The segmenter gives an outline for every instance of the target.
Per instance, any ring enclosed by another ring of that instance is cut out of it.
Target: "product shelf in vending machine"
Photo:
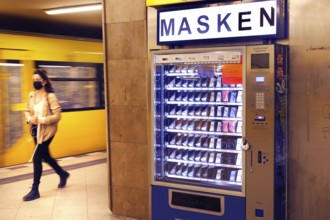
[[[154,175],[156,181],[206,187],[233,191],[242,193],[242,184],[243,178],[242,165],[243,157],[241,148],[243,131],[242,119],[243,115],[243,79],[242,70],[244,62],[242,58],[244,48],[235,48],[234,50],[184,54],[163,54],[155,55],[154,97],[155,103],[155,112],[154,123],[156,148],[155,149],[155,168]]]

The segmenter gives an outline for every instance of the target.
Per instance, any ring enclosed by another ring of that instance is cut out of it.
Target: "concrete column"
[[[108,93],[107,102],[109,150],[110,159],[109,162],[110,182],[110,206],[113,214],[137,219],[149,219],[150,208],[149,171],[148,120],[147,108],[148,104],[147,73],[148,75],[147,61],[148,57],[147,48],[146,25],[146,9],[145,0],[124,1],[122,0],[104,0],[103,3],[105,8],[104,15],[104,38],[106,58],[106,81]]]
[[[288,163],[288,220],[329,219],[330,213],[330,172],[329,168],[330,164],[330,88],[329,84],[330,80],[330,40],[329,36],[330,24],[328,21],[329,17],[329,0],[320,0],[316,2],[312,0],[289,0],[289,24],[290,65],[289,128]]]

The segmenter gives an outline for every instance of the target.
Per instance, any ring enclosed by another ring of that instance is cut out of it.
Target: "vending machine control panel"
[[[277,45],[260,45],[256,46],[247,46],[246,93],[247,100],[246,109],[246,139],[250,147],[246,152],[246,177],[247,219],[253,219],[257,218],[266,219],[275,219],[273,216],[279,215],[273,210],[282,209],[286,209],[280,204],[286,204],[282,201],[278,203],[277,198],[285,198],[285,179],[283,178],[285,171],[285,161],[278,161],[274,158],[285,158],[286,142],[285,144],[286,135],[285,112],[286,95],[285,91],[286,85],[285,59],[287,52],[286,47]],[[276,184],[281,185],[282,191],[275,191]],[[282,215],[276,219],[283,219]],[[281,114],[285,117],[279,118]],[[280,157],[275,155],[283,155]]]

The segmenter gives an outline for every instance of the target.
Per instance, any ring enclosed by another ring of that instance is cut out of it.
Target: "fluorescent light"
[[[75,13],[79,12],[94,11],[103,9],[101,4],[94,4],[92,5],[84,5],[68,7],[58,8],[53,9],[49,9],[45,10],[45,13],[51,15],[61,14],[68,13]]]
[[[43,68],[71,68],[72,66],[57,65],[38,65],[38,67]]]
[[[0,66],[10,66],[8,67],[21,66],[19,67],[24,66],[24,64],[14,63],[0,63]]]

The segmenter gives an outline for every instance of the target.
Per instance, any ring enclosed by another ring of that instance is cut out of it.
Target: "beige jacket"
[[[60,121],[61,117],[61,108],[59,102],[54,93],[48,93],[48,95],[44,97],[44,104],[43,109],[41,115],[46,119],[41,123],[39,124],[40,128],[39,127],[39,132],[37,135],[37,143],[40,144],[45,141],[46,141],[55,135],[56,132],[58,127],[58,122]],[[29,95],[27,105],[27,107],[25,111],[25,116],[27,120],[27,122],[29,118],[34,115],[34,97],[35,91],[33,91],[29,93]]]

